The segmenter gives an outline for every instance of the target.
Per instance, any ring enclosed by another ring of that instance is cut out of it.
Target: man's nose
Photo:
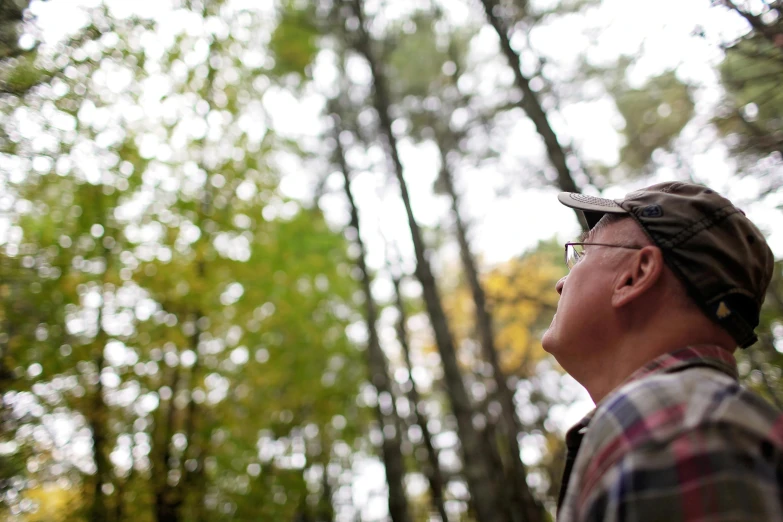
[[[567,276],[565,276],[559,280],[556,284],[556,290],[559,295],[562,295],[562,290]]]

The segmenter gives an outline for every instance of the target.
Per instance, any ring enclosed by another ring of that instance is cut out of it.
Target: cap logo
[[[654,204],[656,205],[650,205],[643,208],[641,213],[641,217],[650,218],[655,218],[663,216],[663,211],[660,205]]]
[[[724,319],[730,315],[731,315],[731,310],[726,306],[725,302],[721,301],[717,309],[716,314],[719,319]]]

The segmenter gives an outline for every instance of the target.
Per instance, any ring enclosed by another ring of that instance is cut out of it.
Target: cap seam
[[[712,213],[712,214],[695,223],[679,232],[679,233],[669,240],[664,241],[667,247],[672,248],[684,242],[693,237],[700,232],[738,212],[738,209],[732,205],[727,205]]]
[[[737,314],[733,314],[723,321],[718,321],[709,305],[713,303],[712,299],[708,300],[701,290],[686,276],[681,265],[673,255],[666,255],[673,250],[673,246],[665,246],[650,233],[645,224],[635,212],[628,212],[640,226],[644,232],[653,242],[657,246],[664,251],[664,259],[678,278],[684,285],[691,298],[697,304],[704,314],[732,335],[739,346],[745,347],[755,342],[756,336],[754,329],[742,318]],[[696,224],[715,219],[717,210],[713,215],[700,221]],[[732,331],[727,323],[731,324],[736,331]],[[727,209],[728,205],[719,210]],[[724,297],[729,294],[723,293]],[[728,213],[725,217],[732,214]]]

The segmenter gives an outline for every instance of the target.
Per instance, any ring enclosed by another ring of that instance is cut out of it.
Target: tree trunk
[[[457,423],[464,460],[464,471],[479,522],[493,522],[506,520],[499,508],[499,501],[502,497],[498,485],[494,480],[496,472],[489,464],[488,453],[479,431],[473,424],[473,411],[471,401],[464,384],[457,360],[455,346],[442,305],[436,283],[425,254],[425,248],[420,228],[414,217],[394,134],[391,129],[390,100],[386,79],[372,51],[370,38],[365,26],[361,0],[352,0],[354,11],[359,20],[357,32],[357,50],[366,58],[371,71],[374,90],[374,104],[380,120],[380,130],[386,141],[386,147],[394,168],[394,173],[398,181],[410,228],[417,261],[416,275],[422,287],[424,299],[444,369],[445,381]]]
[[[124,517],[124,498],[126,494],[126,489],[128,485],[128,480],[118,483],[115,493],[116,495],[116,502],[114,508],[114,520],[118,522],[122,521]]]
[[[171,469],[171,439],[174,432],[175,414],[175,406],[174,401],[180,381],[180,370],[177,366],[172,369],[171,386],[171,398],[168,402],[168,407],[164,417],[162,403],[158,408],[160,412],[155,428],[158,434],[155,444],[158,453],[157,466],[153,465],[152,473],[154,485],[155,507],[155,521],[160,522],[175,522],[179,520],[178,504],[176,500],[176,491],[168,482],[168,476]]]
[[[332,499],[333,493],[333,489],[329,479],[328,469],[330,452],[325,445],[324,448],[324,453],[327,457],[322,461],[323,471],[321,485],[321,493],[317,507],[317,522],[333,522],[335,513]]]
[[[12,368],[8,365],[7,359],[11,359],[10,347],[18,329],[16,322],[8,318],[9,312],[4,311],[5,319],[2,323],[2,331],[6,333],[6,338],[5,342],[0,341],[0,415],[5,416],[7,409],[2,406],[2,398],[16,379],[15,373]],[[11,289],[6,302],[13,311],[14,303],[20,302],[14,298],[14,293],[13,288],[16,284],[12,283],[7,286]],[[6,420],[2,418],[0,422]]]
[[[110,473],[110,463],[106,453],[107,439],[106,427],[108,414],[107,408],[103,398],[103,386],[100,379],[100,374],[105,364],[103,353],[103,346],[105,346],[105,335],[99,334],[95,341],[100,352],[95,361],[98,371],[98,379],[92,400],[92,405],[88,416],[92,434],[93,452],[93,458],[96,468],[93,490],[93,499],[89,518],[91,522],[105,522],[108,518],[109,511],[103,489],[104,484],[111,482]],[[99,330],[102,313],[98,312]]]
[[[184,433],[187,444],[182,456],[180,468],[182,475],[176,489],[177,502],[181,505],[185,505],[186,495],[197,490],[203,477],[203,466],[206,455],[202,441],[196,434],[196,423],[200,416],[201,410],[193,397],[193,393],[200,370],[200,357],[196,357],[195,361],[189,372],[189,400],[185,410]],[[193,314],[194,326],[194,331],[190,338],[190,348],[194,353],[198,353],[198,346],[201,330],[198,325],[203,315],[199,309]],[[197,265],[197,275],[199,279],[204,279],[205,269],[204,261],[200,259]],[[201,502],[194,508],[198,511],[203,510],[203,504],[196,494],[190,496]],[[196,464],[192,470],[188,469],[187,462],[192,459]]]
[[[369,338],[367,352],[371,382],[378,392],[379,399],[376,406],[376,414],[383,434],[382,457],[385,465],[387,482],[389,487],[389,512],[393,522],[410,522],[410,518],[404,484],[405,468],[400,441],[399,424],[386,360],[380,345],[376,324],[378,317],[377,307],[371,292],[371,279],[366,262],[366,253],[365,246],[361,237],[358,210],[351,189],[349,172],[339,140],[339,131],[335,135],[338,161],[344,177],[344,184],[345,193],[350,205],[351,220],[350,225],[355,231],[359,248],[359,254],[356,261],[361,273],[361,283],[365,298],[366,318]],[[384,412],[380,399],[385,393],[391,400],[390,411]],[[393,436],[386,432],[393,429]]]
[[[207,509],[204,501],[207,491],[207,478],[205,468],[205,456],[209,451],[209,445],[202,452],[197,460],[198,461],[196,471],[190,474],[191,480],[191,494],[197,500],[191,506],[191,520],[198,522],[206,522],[209,518],[210,513]]]
[[[103,491],[103,485],[111,483],[111,464],[107,455],[108,438],[107,429],[109,412],[103,396],[103,385],[101,379],[102,371],[106,365],[104,350],[109,337],[102,327],[104,312],[104,297],[107,275],[112,266],[111,259],[111,253],[107,247],[103,246],[102,250],[105,266],[102,278],[99,282],[101,295],[97,318],[97,330],[96,337],[93,343],[94,358],[97,374],[97,380],[92,398],[92,404],[87,415],[92,433],[93,451],[93,459],[96,467],[95,478],[93,486],[93,501],[90,509],[89,518],[90,522],[106,522],[109,518],[109,511],[106,497]],[[104,215],[103,221],[106,226],[102,195],[97,195],[96,202],[100,215]]]
[[[447,158],[447,150],[438,142],[442,165],[441,178],[443,185],[451,200],[451,208],[455,222],[462,263],[474,302],[477,331],[484,355],[491,366],[501,408],[506,440],[510,454],[509,463],[511,482],[512,513],[523,515],[522,521],[531,522],[539,522],[543,520],[543,509],[530,490],[526,481],[527,472],[520,458],[520,449],[517,437],[522,428],[516,413],[516,409],[513,399],[513,391],[509,388],[506,376],[502,370],[494,340],[494,329],[486,298],[486,294],[481,284],[476,263],[468,241],[466,225],[462,219],[459,208],[459,197],[454,186],[452,173]]]
[[[402,347],[409,379],[411,385],[408,396],[414,421],[422,430],[422,439],[427,455],[427,462],[425,471],[430,487],[433,507],[440,516],[443,522],[449,522],[445,507],[443,491],[445,484],[439,465],[439,453],[432,443],[432,436],[428,427],[428,416],[419,410],[421,400],[412,373],[412,364],[410,354],[409,336],[407,330],[407,315],[405,310],[400,287],[401,281],[399,277],[395,276],[393,282],[395,293],[395,302],[399,316],[397,324],[398,339]]]
[[[135,447],[135,443],[132,443],[129,451],[131,460],[129,472],[123,481],[118,481],[116,492],[116,499],[114,515],[114,520],[117,522],[122,522],[125,517],[125,507],[129,500],[126,498],[129,492],[133,494],[132,488],[135,478],[135,459],[133,453]]]
[[[506,57],[513,71],[516,85],[521,90],[523,95],[519,105],[535,125],[536,130],[543,140],[546,148],[548,157],[557,172],[557,183],[560,190],[568,192],[580,192],[578,187],[567,164],[566,154],[549,122],[546,114],[536,94],[530,86],[530,81],[521,71],[520,57],[511,46],[510,39],[502,21],[493,11],[498,5],[497,0],[481,0],[488,19],[498,35],[503,53]],[[580,224],[584,230],[589,229],[584,217],[580,212],[575,210],[575,213]]]
[[[190,370],[188,383],[189,399],[187,405],[182,411],[180,420],[187,445],[181,455],[179,466],[180,478],[176,484],[171,485],[164,481],[164,486],[161,490],[162,495],[156,495],[159,517],[157,522],[176,522],[185,517],[183,507],[188,492],[200,487],[203,480],[203,464],[206,455],[196,440],[196,423],[200,410],[193,397],[192,392],[199,374],[201,358],[197,356]],[[185,317],[192,318],[194,322],[194,332],[190,338],[190,348],[194,353],[199,354],[198,346],[201,330],[198,325],[203,315],[203,311],[197,305],[194,311],[188,305],[181,313]],[[215,108],[212,97],[216,70],[210,63],[207,69],[207,74],[202,93],[210,108]],[[209,215],[211,207],[211,196],[207,185],[200,202],[200,210],[197,214],[195,225],[202,231],[202,220]],[[174,396],[176,389],[172,388],[172,401],[170,402],[168,436],[165,448],[167,457],[164,463],[165,470],[169,468],[168,458],[174,426]],[[197,249],[196,270],[195,280],[203,282],[206,276],[206,266],[202,250]],[[196,467],[192,472],[187,469],[186,463],[189,458],[195,459]],[[209,4],[205,2],[202,6],[201,17],[206,18],[209,14]],[[178,361],[175,371],[177,386],[182,376]],[[215,43],[214,37],[209,44],[209,54],[213,54]],[[211,171],[208,167],[199,162],[199,167],[205,172]],[[201,233],[201,241],[209,235]],[[197,512],[204,512],[203,506]]]

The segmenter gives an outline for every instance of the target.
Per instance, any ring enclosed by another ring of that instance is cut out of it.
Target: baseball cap
[[[583,212],[591,230],[605,214],[625,214],[633,218],[655,245],[659,247],[667,264],[684,284],[690,296],[708,316],[729,332],[741,347],[748,347],[758,340],[754,330],[758,325],[761,306],[773,273],[774,257],[762,233],[746,216],[727,199],[705,186],[681,182],[664,182],[627,194],[625,198],[612,200],[575,193],[562,192],[557,197],[562,204]]]

